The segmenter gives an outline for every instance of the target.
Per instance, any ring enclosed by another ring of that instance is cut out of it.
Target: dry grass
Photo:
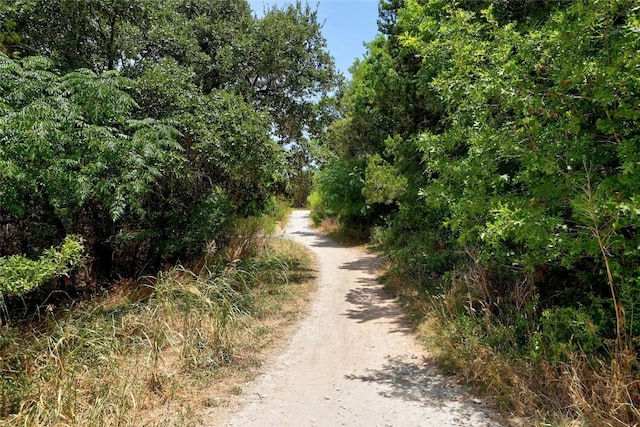
[[[335,217],[327,217],[323,219],[318,228],[321,233],[326,234],[330,234],[339,232],[342,229],[338,221]]]
[[[359,236],[353,235],[347,228],[343,227],[335,217],[327,217],[322,220],[322,222],[315,228],[321,233],[329,237],[336,242],[344,246],[350,247],[366,245],[367,241]]]
[[[530,310],[535,298],[531,282],[525,279],[505,284],[494,284],[487,273],[474,263],[467,269],[452,275],[449,282],[440,284],[440,292],[436,286],[429,286],[430,292],[421,291],[423,285],[420,281],[404,277],[400,272],[390,269],[384,277],[386,289],[397,296],[413,324],[419,339],[423,341],[440,367],[459,381],[470,385],[506,414],[506,424],[517,426],[555,426],[562,427],[595,426],[623,427],[640,425],[640,385],[637,355],[629,352],[607,360],[567,349],[562,360],[548,360],[519,353],[508,326],[514,323],[513,313],[532,316]]]
[[[28,426],[184,426],[199,425],[203,416],[215,411],[241,390],[242,384],[253,375],[265,353],[302,314],[313,286],[312,260],[305,249],[290,241],[265,239],[256,250],[256,258],[235,261],[215,270],[211,266],[196,274],[184,268],[176,268],[146,283],[124,283],[95,301],[82,303],[67,310],[47,313],[40,322],[11,327],[4,325],[0,339],[0,426]],[[242,251],[249,249],[243,239]]]

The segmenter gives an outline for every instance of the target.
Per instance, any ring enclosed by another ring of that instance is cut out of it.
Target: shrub
[[[20,296],[48,282],[54,278],[67,275],[70,270],[81,263],[84,249],[80,236],[67,236],[62,244],[55,248],[50,248],[44,251],[43,255],[38,260],[32,260],[20,255],[15,255],[7,257],[0,257],[0,298],[7,296]]]

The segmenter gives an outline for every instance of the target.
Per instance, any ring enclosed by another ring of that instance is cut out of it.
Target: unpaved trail
[[[377,257],[363,249],[344,247],[311,230],[308,211],[294,211],[285,234],[310,248],[317,257],[319,272],[319,288],[306,318],[302,321],[285,349],[262,367],[263,374],[244,389],[238,409],[221,423],[225,426],[305,427],[310,426],[499,426],[483,403],[470,397],[459,387],[440,374],[434,366],[425,360],[423,350],[413,339],[397,305],[387,297],[376,280]]]

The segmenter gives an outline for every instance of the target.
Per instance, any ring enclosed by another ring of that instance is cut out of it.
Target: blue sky
[[[335,59],[337,68],[349,79],[348,69],[356,58],[361,58],[366,50],[363,44],[372,41],[377,33],[377,15],[378,0],[308,0],[309,5],[313,8],[317,8],[319,22],[324,24],[322,31],[327,41],[328,50]],[[290,3],[295,3],[295,0],[249,0],[250,7],[260,16],[265,8],[274,5],[280,6]]]

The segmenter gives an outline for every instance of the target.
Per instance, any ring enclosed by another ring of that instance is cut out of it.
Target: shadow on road
[[[377,370],[371,370],[365,375],[345,375],[346,379],[378,384],[383,386],[379,393],[385,397],[421,403],[426,406],[438,407],[443,406],[459,395],[459,390],[454,390],[446,377],[439,373],[435,366],[423,360],[405,361],[397,357],[393,358],[389,357],[388,362]]]
[[[322,239],[322,238],[310,244],[314,247],[328,248],[332,248],[341,249],[346,247],[329,239]]]
[[[307,243],[308,245],[314,247],[337,248],[344,248],[345,246],[338,243],[330,239],[326,238],[315,232],[299,231],[290,232],[290,234],[299,236],[307,238],[315,238],[315,241]]]
[[[354,320],[359,323],[363,323],[371,321],[383,320],[391,325],[390,333],[397,333],[410,334],[411,330],[409,326],[403,318],[401,309],[393,303],[393,298],[389,297],[379,283],[374,279],[359,279],[357,283],[362,284],[356,288],[349,291],[346,296],[346,301],[356,307],[350,309],[344,314],[349,318]]]
[[[317,233],[305,231],[293,231],[288,233],[291,234],[307,237],[313,237],[317,236]]]
[[[369,274],[376,274],[380,267],[380,262],[376,257],[372,256],[363,256],[353,261],[342,264],[339,268],[341,269],[361,271],[365,272]]]

